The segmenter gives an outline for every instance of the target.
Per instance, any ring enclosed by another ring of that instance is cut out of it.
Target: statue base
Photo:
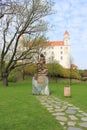
[[[50,94],[48,84],[48,77],[46,76],[38,76],[37,81],[33,76],[32,83],[32,94],[38,94],[45,95],[49,95]]]

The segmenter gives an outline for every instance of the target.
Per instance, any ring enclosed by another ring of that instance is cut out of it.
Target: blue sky
[[[48,36],[50,41],[63,40],[63,36],[65,31],[67,30],[68,31],[70,35],[71,51],[72,62],[78,66],[80,70],[81,69],[87,69],[87,59],[86,61],[87,53],[87,0],[52,0],[55,2],[54,9],[57,12],[49,17],[48,19],[50,23],[53,27],[51,28],[50,29],[47,36]]]

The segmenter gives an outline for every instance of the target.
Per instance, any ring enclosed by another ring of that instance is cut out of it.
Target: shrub
[[[87,81],[87,77],[82,77],[82,81]]]
[[[87,77],[87,71],[85,71],[82,73],[82,77]]]
[[[80,75],[78,70],[68,69],[64,68],[60,65],[57,63],[53,63],[51,64],[47,64],[49,74],[48,72],[48,75],[52,77],[57,77],[70,78],[77,79],[81,79],[81,75]]]
[[[32,65],[28,65],[24,67],[24,74],[30,76],[28,75],[32,76],[37,70],[37,65],[35,64],[30,64]]]
[[[22,73],[21,68],[17,68],[13,70],[10,74],[8,78],[8,81],[11,82],[16,82],[22,79],[23,78],[23,74]]]
[[[79,79],[80,80],[81,79],[81,75],[80,75],[78,70],[75,70],[71,69],[71,78],[75,79]]]

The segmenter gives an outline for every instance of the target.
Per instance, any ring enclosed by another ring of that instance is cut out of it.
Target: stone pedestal
[[[48,95],[50,94],[48,84],[48,78],[49,77],[45,76],[42,78],[43,77],[38,77],[38,80],[35,80],[33,76],[32,83],[33,87],[32,85],[33,88],[32,89],[32,93],[35,94]]]
[[[38,75],[37,82],[40,84],[44,84],[45,82],[45,76],[41,76],[43,75],[39,76]]]

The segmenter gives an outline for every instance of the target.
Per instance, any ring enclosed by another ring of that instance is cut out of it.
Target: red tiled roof
[[[62,41],[53,41],[51,42],[46,42],[42,44],[39,45],[43,46],[63,46],[64,44],[64,42]],[[24,44],[24,47],[27,47],[31,45],[31,44],[32,43],[28,42]]]
[[[74,64],[71,64],[71,68],[77,68],[79,67]]]
[[[64,42],[62,41],[51,41],[53,42],[48,42],[47,45],[50,46],[59,46],[64,45]]]
[[[68,31],[65,31],[64,35],[67,35],[65,34],[69,35]]]

